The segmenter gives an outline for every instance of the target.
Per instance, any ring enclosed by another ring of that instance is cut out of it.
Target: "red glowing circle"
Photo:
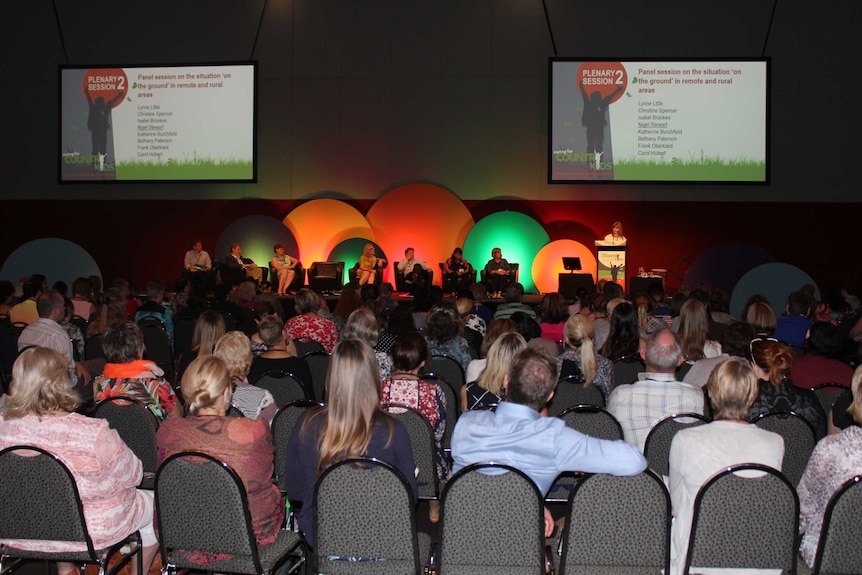
[[[100,98],[108,105],[113,108],[119,105],[123,98],[129,91],[128,79],[123,69],[119,68],[101,68],[97,69],[89,69],[85,74],[82,81],[82,88],[85,97],[89,96],[90,101],[96,102]]]
[[[577,84],[591,97],[598,91],[601,99],[612,96],[608,104],[615,102],[626,92],[628,81],[627,72],[620,62],[584,62],[579,69],[577,75]]]

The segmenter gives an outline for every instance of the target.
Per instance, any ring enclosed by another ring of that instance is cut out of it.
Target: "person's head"
[[[760,371],[755,370],[759,377],[770,382],[777,387],[786,379],[792,370],[793,354],[788,346],[771,338],[755,337],[750,343],[750,351],[753,363]]]
[[[114,364],[125,364],[142,358],[145,350],[142,331],[134,322],[125,321],[114,324],[108,328],[103,337],[102,346],[107,362]]]
[[[61,321],[65,314],[65,300],[59,292],[52,290],[48,290],[40,295],[36,302],[37,312],[40,318],[50,319],[57,322]]]
[[[837,327],[828,322],[822,321],[816,321],[811,324],[808,337],[805,343],[805,350],[807,354],[820,356],[834,359],[840,356],[842,349],[842,342],[841,335]]]
[[[258,334],[261,340],[267,347],[280,346],[285,340],[285,335],[286,331],[284,325],[276,315],[269,315],[262,318],[258,327]]]
[[[93,285],[88,278],[78,278],[72,282],[72,295],[84,298],[89,298],[90,294],[93,290]]]
[[[636,308],[630,303],[623,301],[614,307],[610,317],[610,327],[609,334],[603,349],[603,355],[614,361],[622,357],[638,354],[640,342]]]
[[[683,349],[684,357],[690,361],[697,361],[704,358],[704,347],[708,339],[708,324],[707,309],[705,305],[696,299],[691,298],[682,305],[679,327],[679,335]]]
[[[60,279],[53,284],[52,289],[60,294],[65,298],[67,294],[68,288],[67,284]]]
[[[35,297],[41,292],[41,288],[36,284],[29,281],[27,281],[22,284],[22,300],[30,299]]]
[[[514,322],[517,332],[523,336],[526,341],[530,341],[541,337],[541,328],[537,322],[529,315],[523,312],[515,312],[509,318]]]
[[[363,249],[363,254],[368,257],[370,257],[374,255],[375,249],[373,244],[369,243],[366,243]]]
[[[468,288],[472,294],[474,302],[478,302],[480,303],[484,300],[487,295],[487,288],[483,283],[474,282]]]
[[[199,356],[211,354],[218,339],[225,333],[226,329],[224,318],[220,313],[214,310],[205,310],[197,319],[194,326],[192,338],[192,349],[197,350]]]
[[[545,295],[540,303],[542,321],[546,323],[557,324],[566,321],[568,317],[568,306],[565,299],[560,293],[554,292]]]
[[[391,349],[393,369],[397,371],[408,372],[412,372],[417,370],[423,366],[427,359],[428,355],[428,350],[426,341],[419,333],[413,333],[399,337]]]
[[[352,312],[349,316],[343,331],[343,339],[357,339],[366,343],[372,347],[376,346],[378,342],[380,333],[380,327],[373,311],[365,307],[360,307]]]
[[[747,322],[741,321],[734,321],[727,324],[722,334],[720,342],[722,347],[722,352],[735,357],[739,357],[750,360],[749,344],[756,334],[752,325]]]
[[[230,380],[235,384],[244,381],[251,367],[253,356],[249,339],[242,331],[230,331],[221,337],[217,342],[212,354],[223,361],[228,373]]]
[[[807,316],[810,312],[811,302],[811,296],[804,291],[800,290],[792,293],[788,296],[787,309],[787,313],[793,315],[803,315]]]
[[[71,320],[75,316],[74,309],[74,304],[71,299],[64,298],[64,315],[63,320],[67,322]]]
[[[494,247],[491,252],[491,256],[494,260],[498,260],[502,258],[502,253],[500,248],[498,247]]]
[[[764,295],[760,294],[752,294],[747,300],[745,304],[742,312],[740,316],[742,319],[748,321],[749,308],[755,303],[759,302],[769,304],[768,299]]]
[[[297,293],[295,299],[295,309],[298,314],[302,315],[308,313],[316,313],[320,306],[320,300],[318,294],[309,288],[302,288]]]
[[[862,366],[860,366],[855,369],[851,383],[851,391],[853,400],[847,412],[858,425],[862,425]]]
[[[387,326],[387,331],[398,338],[402,337],[404,334],[413,333],[418,333],[415,326],[413,315],[409,307],[405,305],[397,305],[389,315]]]
[[[775,331],[777,323],[775,313],[769,304],[765,302],[754,302],[748,308],[745,320],[752,325],[756,333],[770,335]]]
[[[714,419],[735,420],[747,420],[750,408],[758,394],[758,380],[749,362],[740,357],[731,357],[716,366],[710,375],[706,386],[712,406]]]
[[[480,353],[482,357],[487,357],[491,347],[497,338],[507,333],[518,333],[515,323],[510,318],[498,318],[491,321],[487,326],[486,333],[480,348]]]
[[[241,246],[240,244],[235,242],[231,245],[230,252],[234,257],[237,257],[241,255],[242,251]]]
[[[714,289],[710,295],[710,302],[709,307],[714,312],[728,313],[729,309],[729,297],[728,293],[720,289]]]
[[[412,247],[407,247],[404,252],[405,258],[409,260],[414,258],[415,252],[414,248]]]
[[[620,221],[614,221],[611,228],[613,236],[618,237],[623,235],[622,225]]]
[[[461,248],[460,247],[456,247],[453,251],[451,257],[455,260],[457,261],[462,259],[463,257],[463,253]]]
[[[642,358],[645,362],[647,371],[655,373],[674,373],[676,369],[683,362],[682,348],[678,339],[674,333],[668,327],[655,332],[648,337],[642,354]]]
[[[477,380],[477,384],[481,387],[500,397],[504,395],[503,387],[505,378],[509,372],[515,355],[527,346],[526,342],[520,334],[513,332],[508,332],[501,335],[494,340],[487,353],[487,361],[486,366]]]
[[[159,280],[155,279],[149,282],[146,287],[146,293],[148,300],[161,303],[164,299],[165,289],[164,283]]]
[[[602,288],[602,292],[608,302],[615,299],[623,298],[624,294],[621,286],[615,282],[607,281]]]
[[[47,280],[46,276],[42,274],[32,274],[29,279],[30,282],[38,285],[43,292],[48,289]]]
[[[557,368],[555,360],[543,349],[527,346],[516,354],[512,361],[508,375],[505,380],[506,394],[507,401],[528,406],[540,411],[550,399],[557,384]]]
[[[278,243],[274,245],[273,250],[275,254],[279,256],[283,256],[285,252],[285,248],[283,244]]]
[[[382,416],[379,407],[380,384],[378,363],[372,348],[361,340],[343,340],[337,344],[333,350],[326,378],[326,406],[319,413],[324,419],[324,427],[320,435],[318,467],[319,471],[342,459],[364,455],[371,438],[375,418]],[[392,427],[390,419],[390,440],[392,435]]]
[[[462,297],[455,300],[456,309],[462,326],[466,324],[467,321],[472,314],[473,306],[473,302],[471,298]]]
[[[181,392],[185,401],[185,409],[189,415],[197,415],[202,409],[219,408],[226,411],[231,401],[232,391],[228,369],[222,359],[212,355],[205,355],[197,358],[190,363],[183,375],[181,385]]]
[[[275,310],[271,303],[262,299],[261,301],[255,302],[253,314],[255,322],[259,325],[260,321],[266,316],[276,314]]]
[[[32,414],[40,417],[54,411],[72,412],[81,404],[80,398],[75,392],[71,381],[68,364],[63,356],[53,349],[41,347],[34,347],[23,350],[12,366],[12,385],[4,416],[7,420],[19,418]]]
[[[593,295],[590,302],[590,309],[596,318],[606,318],[608,314],[607,307],[608,303],[603,294],[599,293]]]
[[[131,285],[127,279],[121,278],[115,278],[111,283],[111,288],[117,290],[121,295],[124,300],[127,299],[131,292]]]
[[[202,242],[199,240],[193,240],[192,244],[192,248],[196,253],[200,253],[202,250]]]
[[[344,286],[335,308],[333,311],[334,314],[343,319],[347,318],[351,312],[358,308],[361,304],[360,295],[360,287],[356,281],[352,281]]]
[[[389,282],[382,282],[379,287],[379,296],[382,298],[391,298],[394,290],[393,285]]]
[[[453,303],[446,301],[441,301],[434,305],[429,312],[426,319],[425,330],[425,335],[431,343],[444,344],[457,336],[459,332],[459,319],[457,309]]]
[[[365,283],[360,289],[360,299],[361,303],[365,303],[379,300],[380,296],[380,290],[375,284],[371,283]]]
[[[514,282],[507,285],[504,291],[504,296],[505,300],[509,303],[516,303],[520,302],[524,293],[524,289],[522,284]]]
[[[256,286],[254,281],[241,281],[234,296],[236,301],[244,302],[253,301],[256,295]]]
[[[591,343],[594,336],[594,329],[592,323],[587,317],[578,314],[569,317],[564,326],[564,342],[565,346],[579,351],[585,342]]]

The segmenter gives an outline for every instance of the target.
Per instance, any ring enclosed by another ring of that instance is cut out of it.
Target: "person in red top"
[[[304,288],[297,293],[295,301],[295,310],[300,315],[290,318],[285,325],[288,335],[292,339],[309,339],[319,342],[327,353],[331,353],[338,340],[338,332],[333,322],[318,315],[317,311],[320,306],[320,298],[312,289]]]

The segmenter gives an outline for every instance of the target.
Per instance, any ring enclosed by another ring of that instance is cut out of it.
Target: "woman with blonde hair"
[[[389,463],[398,469],[411,486],[415,502],[418,497],[413,454],[406,428],[380,409],[380,381],[374,353],[370,346],[360,340],[344,340],[335,346],[327,373],[325,406],[308,408],[294,428],[287,447],[285,482],[288,498],[304,502],[296,523],[312,547],[315,543],[312,521],[314,487],[320,474],[333,464],[350,457],[373,457]]]
[[[526,340],[519,334],[513,331],[502,334],[496,338],[487,353],[487,364],[477,379],[464,385],[461,389],[461,412],[478,409],[488,409],[502,401],[505,394],[503,386],[504,379],[508,372],[513,358],[519,351],[527,346]]]
[[[212,354],[218,339],[225,334],[226,328],[224,317],[218,312],[214,310],[206,310],[199,315],[195,322],[192,336],[191,349],[182,353],[179,360],[178,370],[178,377],[182,379],[185,370],[192,361],[198,357]]]
[[[792,369],[794,357],[789,347],[772,338],[758,336],[750,342],[751,363],[758,380],[759,393],[749,412],[749,418],[753,419],[762,413],[777,411],[791,411],[807,420],[812,426],[818,439],[826,435],[826,416],[814,393],[809,390],[797,388],[789,377]]]
[[[517,333],[517,328],[514,322],[508,318],[493,319],[488,326],[480,348],[480,358],[471,360],[465,373],[465,378],[466,382],[471,382],[476,381],[486,367],[488,354],[493,343],[501,336],[507,333]]]
[[[268,425],[265,421],[241,417],[230,417],[226,415],[232,400],[232,387],[230,373],[222,359],[211,354],[200,356],[189,365],[182,379],[181,390],[185,400],[185,417],[172,417],[160,425],[156,436],[160,464],[171,455],[186,451],[199,451],[229,464],[239,476],[246,490],[253,529],[258,544],[264,546],[274,542],[284,519],[284,503],[278,488],[272,483],[274,448]],[[200,552],[193,555],[192,560],[204,564],[228,558],[222,554]]]
[[[596,353],[593,340],[594,336],[593,326],[587,317],[580,315],[574,315],[569,318],[564,327],[564,344],[566,349],[556,360],[560,378],[566,377],[573,373],[579,372],[583,374],[585,387],[595,384],[602,392],[607,402],[613,388],[614,378],[614,367],[612,362],[606,358]]]
[[[378,269],[382,269],[386,264],[386,259],[375,257],[375,249],[373,244],[367,243],[364,247],[362,256],[359,258],[358,277],[358,285],[362,286],[368,283],[374,284]]]
[[[776,316],[771,306],[766,302],[753,302],[747,309],[744,320],[753,326],[756,334],[769,336],[773,334],[777,325],[777,321]]]
[[[717,357],[723,352],[719,343],[708,338],[708,319],[706,305],[694,299],[689,299],[682,306],[680,316],[679,333],[680,341],[686,361],[693,363],[699,360]]]
[[[683,571],[691,529],[694,501],[700,488],[715,474],[732,465],[743,463],[759,463],[780,470],[784,453],[784,441],[780,435],[759,428],[748,421],[749,410],[758,393],[757,377],[745,358],[731,357],[717,366],[710,375],[707,387],[713,407],[714,421],[678,432],[672,441],[669,454],[669,488],[675,520],[672,529],[671,574],[678,575]]]
[[[812,566],[819,539],[825,508],[836,491],[847,481],[859,473],[862,468],[862,411],[862,367],[858,367],[853,374],[851,388],[853,399],[847,412],[856,424],[846,428],[838,434],[825,437],[816,446],[810,458],[797,490],[799,496],[801,516],[800,531],[803,535],[800,553],[807,564]]]
[[[0,449],[23,444],[44,449],[59,459],[71,472],[80,495],[87,527],[95,549],[107,548],[139,529],[142,538],[144,573],[148,571],[159,546],[153,528],[153,492],[135,489],[143,477],[142,464],[105,419],[87,417],[74,412],[81,403],[73,388],[65,358],[53,349],[36,347],[23,351],[13,365],[11,394],[0,417]],[[4,540],[4,544],[24,550],[54,552],[83,550],[80,543],[56,541]],[[68,575],[77,571],[72,563],[58,563],[58,574]],[[132,571],[136,573],[136,562],[132,561]]]
[[[224,362],[234,388],[232,405],[239,409],[245,417],[252,419],[262,419],[270,425],[278,409],[272,394],[268,391],[249,384],[248,375],[254,357],[252,351],[249,338],[241,331],[231,331],[222,336],[216,344],[213,354]]]

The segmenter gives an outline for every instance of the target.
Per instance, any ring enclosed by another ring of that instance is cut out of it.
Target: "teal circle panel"
[[[532,268],[533,260],[540,249],[550,241],[550,237],[540,223],[530,217],[518,212],[505,211],[492,214],[483,218],[475,224],[468,234],[464,246],[464,257],[480,272],[491,257],[491,250],[497,246],[501,249],[503,258],[509,262],[519,264],[518,281],[524,286],[525,292],[535,292],[536,288],[532,276]]]
[[[735,317],[739,318],[747,300],[751,295],[758,294],[766,296],[777,317],[784,314],[788,297],[791,293],[800,289],[803,285],[810,284],[815,285],[815,298],[820,299],[819,291],[813,279],[801,269],[786,263],[768,263],[753,268],[740,279],[733,290],[730,303],[730,313]]]
[[[15,284],[23,277],[38,273],[45,275],[49,286],[61,280],[71,287],[74,280],[80,277],[101,276],[100,269],[93,257],[81,246],[65,239],[52,237],[33,240],[18,247],[6,260],[0,269],[0,278],[6,279]]]

